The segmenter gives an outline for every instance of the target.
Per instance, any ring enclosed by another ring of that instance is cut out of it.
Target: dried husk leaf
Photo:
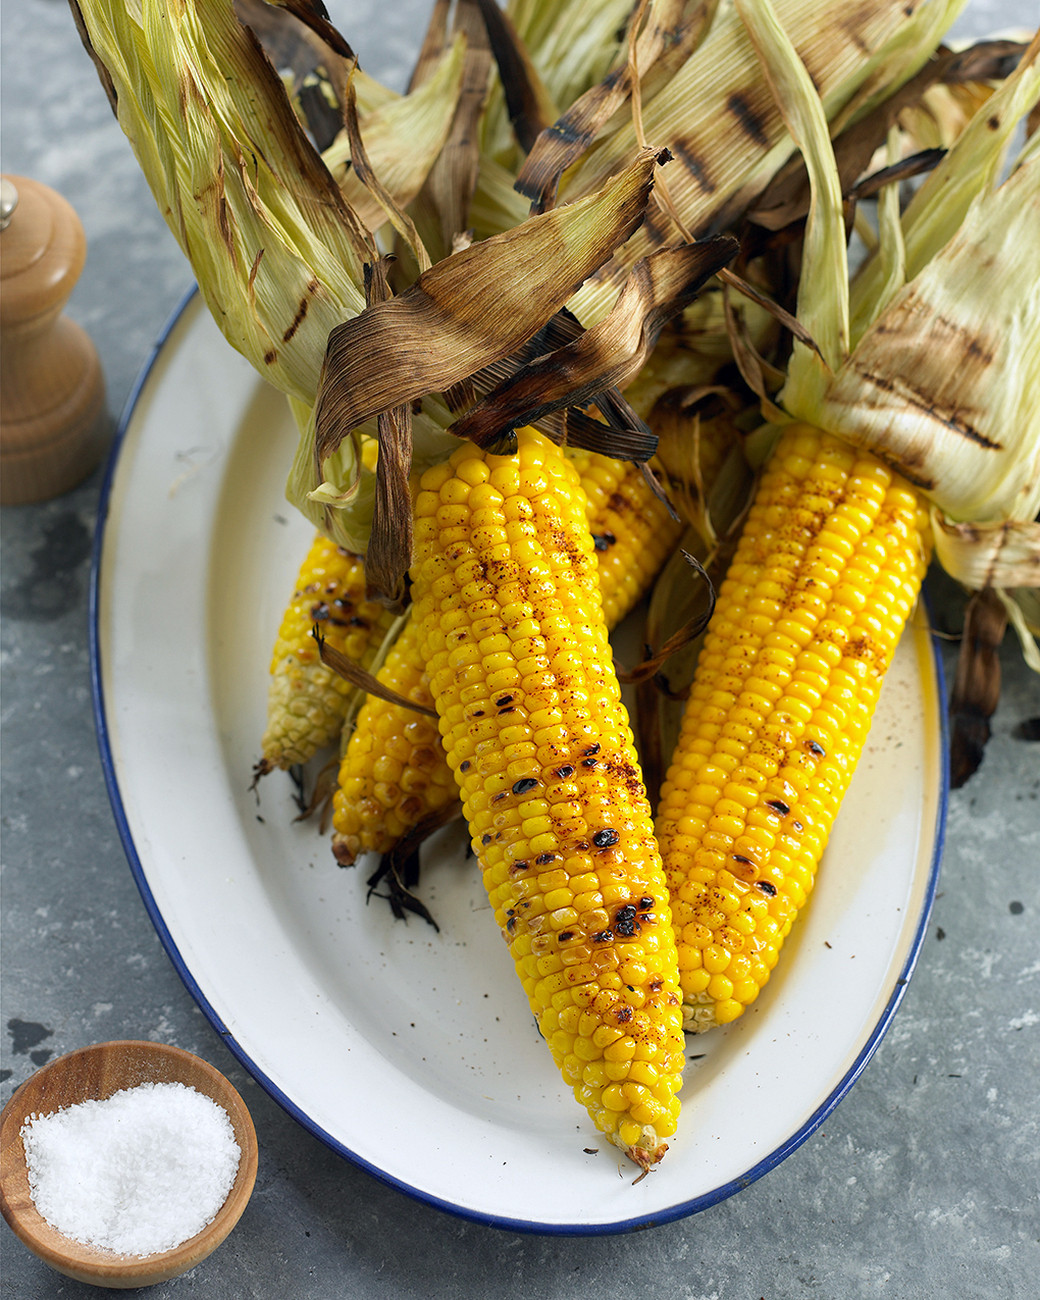
[[[486,446],[504,430],[534,422],[552,410],[586,403],[606,388],[622,388],[642,368],[667,320],[686,306],[707,279],[736,255],[738,244],[733,238],[722,236],[708,242],[661,251],[636,264],[611,314],[573,341],[525,365],[456,422],[450,431]]]
[[[402,404],[380,414],[377,419],[378,457],[370,541],[365,554],[365,575],[369,591],[393,608],[401,610],[405,603],[405,577],[412,560],[413,520],[409,483],[412,455],[412,423],[410,405]],[[368,305],[388,301],[391,295],[386,273],[386,259],[380,259],[366,275],[366,292]]]
[[[973,595],[967,605],[954,682],[949,702],[950,734],[950,783],[952,788],[961,788],[980,765],[990,734],[990,720],[998,705],[1001,685],[1001,668],[999,652],[1008,622],[1007,610],[996,592],[982,589]]]
[[[306,405],[314,402],[327,334],[338,322],[363,310],[362,265],[373,257],[367,239],[293,111],[283,85],[256,38],[237,21],[231,0],[143,0],[131,7],[120,0],[71,0],[79,28],[159,207],[192,266],[204,300],[225,336],[270,382]]]
[[[656,161],[655,151],[644,151],[596,196],[535,218],[436,263],[405,292],[339,327],[330,333],[322,388],[316,408],[315,466],[322,465],[355,426],[387,409],[448,388],[519,347],[564,305],[575,289],[639,224],[649,195]]]
[[[1024,659],[1033,671],[1040,673],[1040,591],[1036,587],[1010,590],[997,589],[997,594],[1004,605],[1010,622],[1018,635]]]
[[[709,33],[663,89],[641,101],[641,129],[646,141],[668,148],[677,161],[667,178],[668,190],[685,228],[698,238],[731,225],[755,199],[794,149],[781,114],[761,76],[748,34],[734,7],[721,5]],[[775,11],[820,91],[827,118],[834,118],[871,76],[890,69],[893,47],[900,53],[899,76],[911,77],[934,48],[935,32],[896,0],[856,0],[852,3],[822,0],[809,6],[801,0],[779,0]],[[628,268],[650,248],[671,240],[672,224],[660,213],[575,298],[570,307],[588,324],[606,313]],[[563,178],[560,195],[569,198],[599,184],[637,145],[636,125],[628,123],[598,140]],[[956,12],[963,0],[941,5],[943,12]]]
[[[798,320],[815,341],[820,362],[832,370],[843,362],[848,352],[848,271],[842,191],[823,105],[805,66],[770,4],[762,0],[736,0],[736,9],[746,26],[767,83],[793,140],[797,143],[812,184],[803,251],[803,286],[799,289]],[[833,292],[824,296],[823,287],[829,286]],[[803,351],[812,351],[804,342],[800,344]]]
[[[634,9],[633,0],[598,0],[594,5],[585,0],[509,0],[507,10],[514,28],[539,74],[544,90],[552,104],[565,108],[607,74],[608,69],[624,56],[626,30]],[[509,131],[502,96],[493,96],[484,130],[484,151],[496,156],[507,143]],[[553,111],[549,120],[555,120],[557,113]]]
[[[892,301],[860,340],[847,364],[823,384],[819,399],[804,401],[793,376],[782,397],[784,407],[876,452],[924,489],[943,514],[955,520],[988,521],[1035,518],[1040,506],[1040,296],[1035,272],[1040,263],[1040,160],[1018,168],[994,195],[981,195],[949,242]]]
[[[989,588],[1040,587],[1040,522],[1007,520],[984,523],[953,522],[933,510],[933,524],[936,557],[949,574],[972,592]]]
[[[376,176],[400,208],[408,206],[420,191],[447,138],[462,85],[465,45],[461,38],[453,42],[437,62],[430,78],[408,96],[395,97],[368,113],[359,115],[359,127],[370,172]],[[387,220],[385,211],[350,165],[352,153],[348,132],[342,131],[321,156],[364,225],[373,233]],[[356,97],[358,86],[352,81]]]
[[[351,158],[350,177],[375,204],[382,215],[382,219],[366,223],[374,231],[386,219],[409,249],[421,273],[430,267],[431,260],[411,219],[385,185],[372,164],[362,137],[357,116],[356,101],[352,85],[347,85],[344,106],[344,117]],[[366,301],[370,306],[369,281],[366,277]],[[355,210],[365,220],[357,204],[353,204]],[[344,186],[345,193],[349,195],[351,190]]]
[[[294,108],[318,149],[323,150],[334,140],[342,126],[342,112],[333,85],[345,85],[350,68],[357,69],[354,58],[332,49],[315,31],[286,9],[270,5],[264,0],[234,0],[235,11],[241,22],[252,30],[261,43],[268,57],[285,82]]]
[[[891,127],[898,121],[918,152],[931,148],[945,149],[952,144],[979,103],[991,93],[987,86],[980,98],[978,87],[937,85],[944,77],[956,81],[968,74],[1005,70],[1011,49],[1019,55],[1024,47],[1008,42],[983,42],[959,54],[943,48],[898,89],[890,89],[882,101],[836,134],[834,122],[830,126],[842,194],[849,194],[884,143]],[[809,180],[802,156],[798,153],[779,170],[748,214],[749,219],[771,230],[778,230],[808,215],[810,199]],[[965,117],[963,105],[972,105]]]
[[[945,515],[958,520],[1033,519],[1040,504],[1040,293],[1021,289],[1035,283],[1040,261],[1040,164],[1026,154],[1001,187],[974,184],[975,197],[949,239],[895,296],[891,256],[875,255],[863,276],[872,288],[875,319],[846,361],[840,345],[849,319],[850,295],[844,274],[835,275],[833,249],[844,220],[833,153],[829,158],[819,114],[810,115],[807,103],[816,93],[793,79],[785,85],[775,75],[770,78],[802,143],[815,200],[808,219],[797,313],[821,345],[822,357],[795,340],[786,384],[777,401],[783,411],[870,448],[922,488]],[[940,164],[950,183],[934,185],[935,171],[922,186],[938,205],[961,194],[960,168],[971,165],[991,175],[1013,110],[1021,116],[1040,92],[1039,35],[1009,80],[988,100],[981,114],[995,123],[988,129],[989,153],[980,147],[976,119]],[[768,65],[789,64],[793,47],[776,25],[759,47]],[[946,224],[918,208],[918,229],[938,230]],[[852,293],[864,301],[863,279],[858,275]],[[907,247],[906,272],[913,270]]]
[[[1017,67],[979,109],[949,149],[945,157],[916,192],[902,217],[909,278],[918,274],[960,228],[971,205],[981,195],[991,193],[997,186],[1008,148],[1021,121],[1036,103],[1040,92],[1040,34],[1021,56]],[[857,276],[852,299],[854,342],[870,320],[869,308],[877,299],[874,264],[869,262]]]
[[[704,545],[711,548],[728,532],[747,498],[752,477],[743,452],[740,421],[748,410],[745,401],[726,385],[674,387],[655,403],[649,421],[658,439],[657,461],[663,470],[670,499],[674,501],[683,519],[696,531]]]
[[[639,749],[644,778],[649,790],[658,792],[678,739],[686,695],[693,678],[697,656],[703,639],[701,635],[677,648],[651,681],[643,683],[637,688]],[[711,598],[712,587],[689,562],[686,556],[693,556],[703,565],[709,558],[709,550],[697,531],[691,528],[684,535],[679,546],[658,577],[650,597],[645,628],[645,640],[649,646],[662,646],[683,627],[694,623],[706,612]]]
[[[461,84],[448,136],[415,203],[413,215],[424,242],[435,260],[449,255],[457,238],[467,231],[469,205],[476,186],[480,161],[480,119],[484,109],[494,60],[478,0],[456,0],[453,35],[463,37],[465,45]]]
[[[482,156],[476,188],[472,197],[469,212],[470,224],[476,238],[481,239],[521,223],[529,214],[529,204],[514,188],[515,173],[489,156]]]
[[[588,149],[600,130],[631,95],[634,72],[642,79],[666,51],[673,66],[680,64],[694,49],[707,30],[717,7],[718,0],[706,0],[692,7],[682,0],[642,0],[633,21],[640,27],[635,44],[635,66],[630,59],[615,67],[605,78],[582,95],[533,142],[533,147],[516,181],[516,189],[542,210],[554,200],[561,175]]]
[[[316,626],[314,632],[321,662],[359,689],[361,693],[375,696],[386,701],[432,718],[437,716],[435,709],[415,702],[386,687],[375,674],[364,669],[348,655],[328,643]]]
[[[479,0],[479,5],[496,65],[510,121],[520,147],[526,152],[555,115],[553,102],[536,69],[528,51],[506,11],[500,8],[495,0]]]

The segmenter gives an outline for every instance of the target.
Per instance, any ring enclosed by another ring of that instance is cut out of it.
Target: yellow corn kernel
[[[337,740],[355,688],[321,661],[312,630],[316,624],[330,646],[367,669],[392,624],[392,615],[377,602],[367,600],[363,561],[317,533],[302,564],[292,599],[286,608],[272,653],[266,727],[262,741],[262,772],[306,762],[320,749]]]
[[[875,458],[807,425],[786,429],[762,477],[712,620],[659,806],[657,830],[672,898],[687,1029],[699,1030],[734,1020],[755,997],[777,962],[781,946],[809,893],[837,811],[863,747],[885,672],[916,598],[927,562],[930,534],[923,502],[912,488]]]
[[[452,478],[423,481],[416,509],[412,615],[440,717],[440,728],[495,916],[514,957],[517,973],[559,1068],[596,1124],[644,1168],[661,1157],[676,1122],[684,1053],[675,945],[665,883],[625,709],[609,668],[611,660],[583,494],[573,467],[554,444],[530,430],[520,430],[515,457],[495,456],[466,444],[451,457]],[[489,467],[486,483],[501,493],[503,519],[511,501],[529,506],[535,529],[524,565],[491,544],[488,528],[473,529],[466,540],[443,545],[437,510],[446,484],[458,505],[459,484],[469,485],[473,460]],[[531,609],[523,635],[514,642],[506,666],[496,653],[494,674],[509,673],[509,692],[490,686],[481,695],[444,668],[453,648],[473,645],[497,605],[502,630],[511,628],[502,610],[519,601]],[[540,717],[548,712],[561,733],[551,762],[530,753],[502,782],[495,758],[502,734],[532,733],[529,700]],[[534,844],[525,829],[528,808],[549,808],[549,827]],[[545,792],[562,782],[574,787],[576,798],[547,805]],[[573,923],[556,930],[550,920],[561,908],[574,911]],[[558,653],[565,655],[568,670],[554,674],[547,667]],[[472,747],[472,735],[492,723],[493,737]],[[454,593],[437,580],[446,573],[460,575]],[[481,605],[467,627],[452,615]],[[465,579],[475,559],[483,576],[474,584]],[[638,1083],[652,1066],[655,1091]],[[453,629],[449,643],[439,632],[448,621]]]

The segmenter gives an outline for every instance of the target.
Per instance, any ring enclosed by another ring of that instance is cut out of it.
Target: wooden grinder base
[[[95,348],[87,334],[61,312],[83,268],[87,245],[80,221],[68,202],[48,187],[24,177],[5,177],[17,190],[17,203],[0,240],[0,504],[11,505],[44,501],[69,490],[89,474],[99,461],[104,441],[105,394],[103,377]]]

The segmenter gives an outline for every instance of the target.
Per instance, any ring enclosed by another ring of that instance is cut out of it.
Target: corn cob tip
[[[684,1032],[697,1034],[705,1032],[717,1026],[719,1022],[716,1016],[716,1003],[707,993],[685,996],[682,1009]]]
[[[653,1126],[646,1126],[638,1142],[628,1146],[614,1138],[627,1157],[639,1167],[641,1172],[634,1182],[639,1182],[650,1172],[654,1165],[662,1160],[668,1149],[668,1144],[660,1140]]]
[[[335,837],[332,842],[332,852],[339,866],[348,867],[355,865],[357,857],[356,848],[345,838]]]

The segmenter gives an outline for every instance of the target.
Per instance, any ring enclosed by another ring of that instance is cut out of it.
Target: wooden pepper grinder
[[[23,504],[46,500],[65,492],[81,481],[97,465],[103,446],[105,406],[104,380],[96,351],[87,333],[61,313],[85,263],[86,241],[82,226],[71,205],[53,190],[28,178],[3,176],[0,180],[0,417],[0,505]]]

